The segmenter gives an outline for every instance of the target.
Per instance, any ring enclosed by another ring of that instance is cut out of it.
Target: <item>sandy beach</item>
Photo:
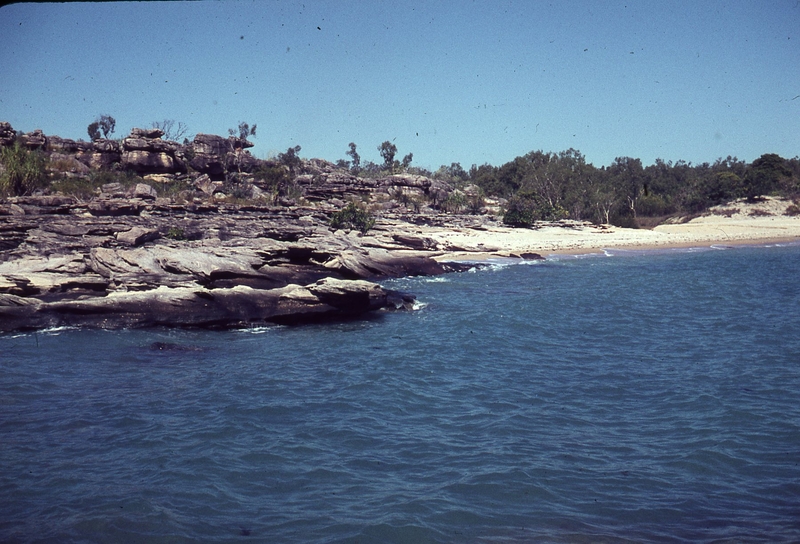
[[[756,244],[800,241],[800,215],[785,215],[791,201],[773,198],[754,203],[737,202],[711,208],[707,213],[687,221],[681,220],[660,225],[652,229],[634,229],[578,222],[565,222],[544,225],[534,229],[499,227],[454,230],[432,229],[424,233],[448,250],[438,260],[480,259],[495,256],[516,256],[529,252],[544,255],[562,253],[586,253],[599,252],[605,249],[647,249],[685,247],[698,247],[716,245]]]

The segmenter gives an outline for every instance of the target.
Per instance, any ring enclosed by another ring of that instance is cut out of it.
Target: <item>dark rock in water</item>
[[[387,293],[387,300],[386,309],[395,310],[413,310],[416,302],[416,296],[410,293],[401,292],[399,291],[389,290]]]
[[[207,349],[199,346],[192,346],[180,344],[164,342],[153,342],[149,347],[150,350],[164,352],[202,352],[207,351]]]
[[[521,253],[519,257],[525,260],[544,260],[545,258],[539,254],[537,253],[528,252],[526,253]]]

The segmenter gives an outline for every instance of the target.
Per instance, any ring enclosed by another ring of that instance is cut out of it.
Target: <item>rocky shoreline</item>
[[[291,153],[278,160],[260,160],[249,155],[247,139],[198,134],[190,144],[161,140],[162,130],[136,128],[123,140],[73,141],[40,133],[17,134],[8,123],[0,122],[0,151],[11,148],[43,157],[47,177],[40,187],[0,201],[0,333],[69,326],[113,328],[162,326],[224,328],[345,319],[376,311],[406,310],[414,307],[414,295],[387,290],[376,283],[383,278],[441,274],[473,267],[460,261],[496,256],[538,259],[539,253],[596,251],[611,247],[660,247],[800,239],[800,215],[791,212],[793,202],[770,198],[757,203],[733,203],[705,216],[646,229],[628,229],[579,221],[539,222],[532,228],[511,228],[499,222],[499,202],[481,196],[476,186],[453,187],[444,181],[407,173],[392,173],[379,177],[358,177],[349,169],[318,159],[303,160]],[[368,226],[336,226],[335,216],[354,204],[369,216]]]
[[[99,198],[83,204],[64,196],[13,197],[0,206],[0,245],[0,332],[72,326],[113,328],[163,326],[222,328],[250,326],[267,323],[295,323],[346,318],[370,311],[408,309],[414,304],[413,295],[389,291],[372,282],[380,278],[439,274],[465,268],[457,263],[438,263],[433,257],[441,254],[428,238],[413,234],[414,226],[400,219],[382,218],[369,234],[329,228],[327,215],[311,207],[206,206],[180,205],[136,198]]]
[[[419,234],[418,224],[452,223],[430,205],[452,193],[453,188],[437,180],[401,173],[378,179],[357,177],[348,170],[318,159],[303,160],[292,154],[287,160],[267,161],[254,158],[247,149],[253,145],[244,138],[199,134],[185,144],[164,140],[160,129],[135,129],[121,140],[97,139],[89,143],[45,135],[39,130],[20,135],[7,123],[0,122],[0,148],[15,147],[45,157],[50,181],[30,194],[0,200],[0,333],[68,326],[115,328],[163,326],[219,328],[244,327],[267,323],[296,323],[347,318],[378,310],[401,310],[413,307],[414,295],[394,292],[374,283],[382,278],[445,273],[465,266],[436,262],[441,249],[434,241]],[[350,202],[366,203],[379,221],[365,234],[354,228],[332,229],[331,216]],[[481,215],[464,217],[461,222],[480,224],[493,219]],[[80,188],[90,186],[91,194],[60,190],[71,183]]]

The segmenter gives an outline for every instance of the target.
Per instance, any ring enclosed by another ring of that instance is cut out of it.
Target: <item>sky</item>
[[[397,159],[413,152],[413,165],[433,170],[450,163],[499,165],[531,151],[560,152],[574,147],[596,166],[610,165],[616,157],[639,157],[645,166],[659,159],[697,164],[731,156],[750,162],[767,152],[790,158],[800,155],[800,0],[665,0],[653,1],[423,0],[223,1],[187,2],[19,3],[0,7],[0,119],[25,132],[41,128],[45,134],[88,140],[87,125],[104,113],[116,118],[116,138],[165,118],[185,123],[191,132],[225,135],[241,121],[258,126],[251,153],[263,159],[300,144],[303,158],[347,159],[348,143],[354,142],[363,161],[383,162],[376,148],[387,139],[397,146]]]

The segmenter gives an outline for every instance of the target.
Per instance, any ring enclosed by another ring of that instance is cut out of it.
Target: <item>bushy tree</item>
[[[369,211],[353,202],[350,202],[345,208],[332,214],[330,224],[333,229],[354,229],[359,230],[363,235],[375,225],[375,219]]]
[[[535,194],[527,195],[516,195],[507,202],[503,218],[504,223],[511,226],[522,227],[531,227],[538,221],[555,221],[566,219],[568,215],[566,210],[559,206],[552,205],[547,201],[542,199]]]
[[[286,152],[278,154],[278,160],[288,168],[293,175],[301,164],[301,160],[298,154],[302,147],[298,145],[293,147],[288,148]]]
[[[115,119],[109,115],[101,115],[94,121],[88,125],[87,130],[89,137],[93,141],[101,138],[100,132],[102,132],[102,138],[107,138],[111,134],[114,132],[116,123]]]
[[[394,144],[387,140],[382,143],[378,148],[379,153],[384,160],[384,166],[388,169],[392,169],[394,165],[394,158],[397,152],[397,148]]]
[[[256,137],[256,133],[257,125],[253,124],[251,127],[247,122],[241,121],[236,129],[228,129],[229,135],[233,137],[238,137],[243,140],[246,140],[250,136]]]
[[[352,172],[357,173],[360,169],[360,156],[357,151],[357,145],[353,142],[349,142],[349,150],[345,153],[352,158]]]
[[[763,195],[766,195],[778,188],[783,178],[791,175],[791,171],[785,166],[786,160],[776,154],[764,154],[752,163],[745,176],[744,183],[744,191],[745,197],[749,200],[754,200]]]

